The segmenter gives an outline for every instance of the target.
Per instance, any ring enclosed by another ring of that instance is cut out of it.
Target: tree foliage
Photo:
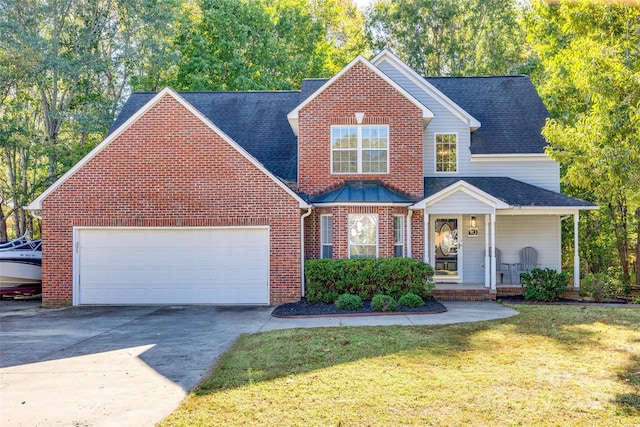
[[[366,24],[368,35],[375,49],[389,48],[393,51],[410,66],[423,75],[492,75],[509,73],[522,63],[524,34],[518,23],[519,11],[514,0],[452,0],[448,1],[430,0],[377,0],[368,11]]]
[[[2,178],[2,224],[0,238],[7,239],[6,219],[13,214],[14,235],[20,235],[32,228],[22,208],[48,184],[54,181],[100,141],[110,126],[124,94],[132,88],[151,86],[165,66],[170,26],[175,8],[173,0],[67,0],[43,1],[2,0],[0,4],[0,108],[0,145],[3,151]]]
[[[532,75],[552,117],[546,125],[543,134],[550,143],[547,153],[564,167],[563,179],[569,192],[581,194],[602,207],[602,213],[590,216],[590,220],[598,217],[612,228],[599,231],[608,236],[612,234],[624,280],[630,281],[630,265],[637,256],[633,254],[633,214],[640,223],[640,8],[628,5],[599,5],[587,1],[556,4],[536,1],[527,16],[528,41],[536,58],[537,65]],[[595,265],[594,273],[603,267]],[[638,245],[636,234],[636,254]]]
[[[343,0],[312,1],[306,0],[201,0],[184,6],[186,12],[178,24],[180,34],[175,41],[176,50],[180,53],[176,73],[168,83],[175,88],[183,90],[246,90],[291,89],[299,86],[303,77],[326,77],[337,71],[351,59],[350,55],[360,48],[363,42],[362,28],[358,20],[360,16],[351,2]]]

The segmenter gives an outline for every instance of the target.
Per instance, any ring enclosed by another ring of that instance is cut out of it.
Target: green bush
[[[429,265],[421,261],[408,258],[382,258],[378,259],[332,259],[310,260],[305,263],[305,273],[306,277],[305,296],[310,302],[318,302],[333,303],[338,295],[346,293],[357,295],[364,299],[368,300],[377,294],[389,295],[396,299],[408,292],[414,293],[424,298],[430,296],[435,286],[432,280],[433,268]]]
[[[412,308],[422,307],[425,303],[423,299],[419,295],[409,292],[400,297],[397,303],[401,306]]]
[[[567,291],[569,281],[566,272],[559,273],[552,269],[547,268],[543,269],[536,268],[530,272],[521,274],[521,282],[526,300],[541,301],[552,301],[556,300]]]
[[[373,311],[386,312],[395,311],[397,307],[397,303],[393,297],[386,295],[378,294],[373,297],[371,303],[371,307]]]
[[[597,302],[601,302],[605,300],[625,296],[627,293],[627,287],[626,285],[605,273],[599,273],[595,274],[588,274],[582,281],[580,285],[580,295],[589,297]]]
[[[337,308],[344,310],[356,311],[362,309],[364,306],[362,301],[360,297],[356,295],[346,293],[339,296],[335,302]]]

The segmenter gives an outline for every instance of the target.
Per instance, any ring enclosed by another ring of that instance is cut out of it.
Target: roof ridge
[[[525,74],[505,74],[503,75],[488,75],[466,76],[423,76],[423,78],[428,79],[480,79],[501,78],[520,78],[524,77],[527,78],[531,78]]]

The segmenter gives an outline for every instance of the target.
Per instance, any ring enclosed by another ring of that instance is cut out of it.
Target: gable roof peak
[[[362,64],[390,85],[421,110],[423,119],[427,122],[434,117],[433,112],[417,99],[380,70],[373,64],[361,55],[357,55],[354,59],[331,78],[323,84],[314,92],[307,97],[293,110],[287,116],[290,124],[295,134],[298,135],[298,117],[299,111],[303,108],[352,68],[358,64]]]
[[[387,62],[430,96],[469,125],[472,132],[481,127],[480,121],[475,118],[433,85],[429,83],[427,79],[419,74],[388,49],[384,49],[370,61],[377,69],[385,60]]]
[[[87,163],[108,146],[119,136],[162,100],[168,96],[172,98],[214,132],[227,143],[298,202],[301,208],[309,207],[306,202],[282,180],[275,175],[236,141],[227,134],[204,114],[178,93],[169,87],[165,87],[143,105],[115,129],[101,142],[39,196],[27,206],[28,210],[41,210],[43,200],[69,179]]]

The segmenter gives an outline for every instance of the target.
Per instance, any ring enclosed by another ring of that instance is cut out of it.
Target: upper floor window
[[[331,127],[331,173],[371,174],[378,173],[388,173],[388,125],[341,125]]]
[[[457,172],[457,134],[435,134],[435,172]]]

